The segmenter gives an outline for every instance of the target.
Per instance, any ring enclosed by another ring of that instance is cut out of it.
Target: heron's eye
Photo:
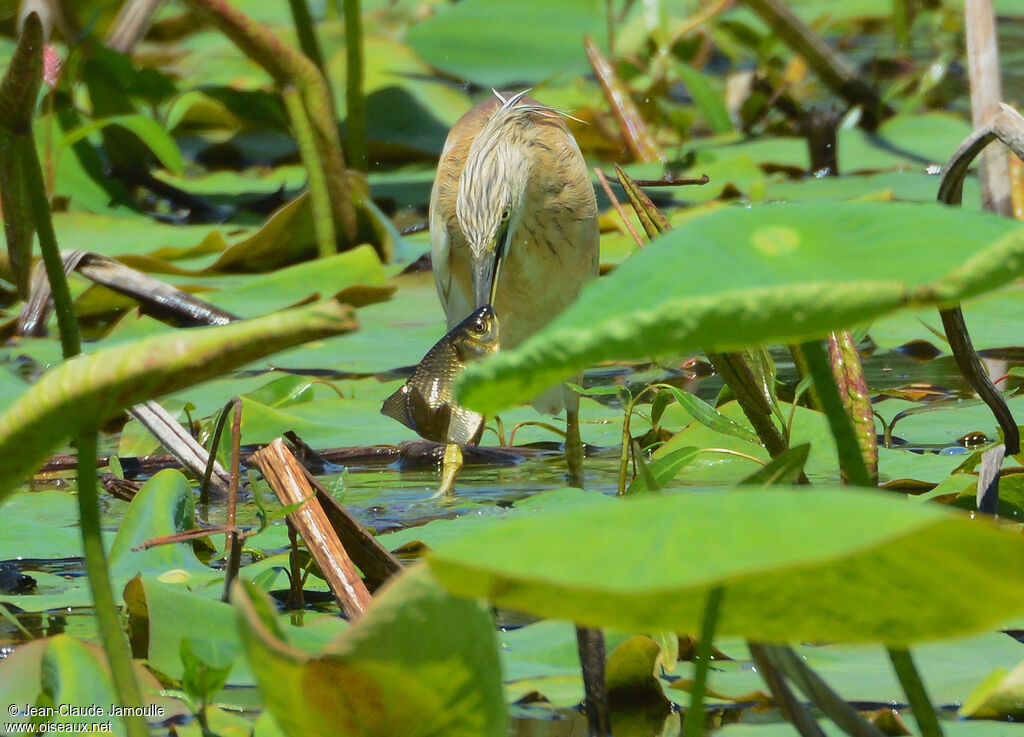
[[[506,224],[510,219],[511,215],[511,209],[507,206],[502,212],[501,221]]]

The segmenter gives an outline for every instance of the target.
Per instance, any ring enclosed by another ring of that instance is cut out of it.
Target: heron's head
[[[502,260],[507,255],[511,238],[520,222],[526,202],[531,170],[530,117],[536,108],[530,105],[516,105],[522,95],[517,95],[504,103],[482,128],[471,144],[457,190],[456,215],[470,248],[475,308],[493,303]]]

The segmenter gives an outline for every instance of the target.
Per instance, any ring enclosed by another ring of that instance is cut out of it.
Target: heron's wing
[[[478,104],[459,119],[449,133],[440,157],[430,199],[429,218],[432,263],[436,286],[446,314],[449,330],[473,310],[472,288],[468,248],[456,215],[456,206],[459,183],[472,141],[502,103],[497,97],[491,97]]]
[[[431,249],[431,260],[435,282],[442,305],[448,307],[452,276],[450,266],[450,241],[448,231],[448,207],[445,201],[449,198],[447,191],[451,183],[443,180],[444,175],[439,172],[432,189],[429,210],[429,226]]]

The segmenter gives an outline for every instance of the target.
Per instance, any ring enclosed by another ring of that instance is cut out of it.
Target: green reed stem
[[[301,49],[306,56],[320,69],[321,73],[325,73],[321,49],[314,28],[311,15],[306,0],[288,0]]]
[[[360,0],[344,0],[344,11],[347,67],[346,94],[347,156],[350,165],[360,171],[367,171],[367,153],[364,92],[363,87],[363,39]]]
[[[887,648],[890,660],[910,705],[923,737],[943,737],[943,733],[935,711],[928,696],[922,679],[907,648]]]
[[[78,455],[77,460],[78,502],[85,564],[89,586],[92,594],[100,638],[107,656],[115,690],[121,705],[141,711],[143,704],[140,690],[133,671],[131,654],[119,618],[102,541],[97,488],[97,429],[91,428],[83,431],[77,438]],[[147,737],[150,733],[144,716],[124,716],[128,737]]]
[[[848,483],[858,486],[873,487],[867,465],[863,457],[854,428],[840,397],[830,366],[828,357],[820,341],[809,341],[800,345],[810,374],[813,378],[815,391],[836,443],[841,471]]]
[[[705,605],[700,636],[695,649],[695,670],[690,699],[689,708],[685,715],[683,727],[683,737],[702,737],[704,730],[704,697],[713,649],[713,639],[724,591],[722,586],[711,589],[708,593]]]
[[[292,127],[302,160],[306,167],[313,217],[314,230],[317,243],[318,254],[322,259],[337,253],[337,245],[330,194],[321,158],[307,112],[298,89],[290,84],[282,87],[282,96],[291,121]]]
[[[69,358],[81,353],[81,340],[67,279],[52,223],[50,206],[47,196],[40,163],[31,134],[17,134],[11,144],[15,149],[13,155],[21,158],[26,190],[31,202],[41,253],[51,290],[60,335],[63,357]]]

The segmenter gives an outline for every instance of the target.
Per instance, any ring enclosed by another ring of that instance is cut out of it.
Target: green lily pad
[[[1024,612],[1024,591],[1006,584],[1024,570],[1024,541],[1017,534],[933,505],[914,505],[878,492],[831,491],[767,490],[657,496],[509,521],[496,530],[462,538],[439,547],[427,557],[432,570],[445,586],[463,596],[487,596],[497,604],[544,616],[565,618],[592,626],[611,626],[642,631],[698,631],[705,592],[718,585],[726,589],[717,631],[767,641],[835,639],[903,644],[980,630]]]
[[[765,206],[744,210],[728,208],[712,212],[658,238],[650,246],[621,265],[610,275],[587,286],[576,303],[513,351],[501,352],[469,367],[456,383],[459,402],[485,414],[526,399],[593,363],[610,358],[633,358],[705,348],[734,349],[758,343],[797,342],[905,307],[948,304],[1007,283],[1024,270],[1024,231],[1004,219],[932,205],[849,202],[835,207],[826,219],[818,205]],[[929,259],[920,259],[911,243],[928,242]]]
[[[189,481],[177,470],[165,469],[149,479],[132,500],[112,545],[108,561],[112,579],[125,580],[139,573],[158,575],[173,569],[209,572],[196,558],[190,543],[179,543],[158,546],[143,550],[131,549],[153,538],[190,530],[196,527],[193,494]]]

